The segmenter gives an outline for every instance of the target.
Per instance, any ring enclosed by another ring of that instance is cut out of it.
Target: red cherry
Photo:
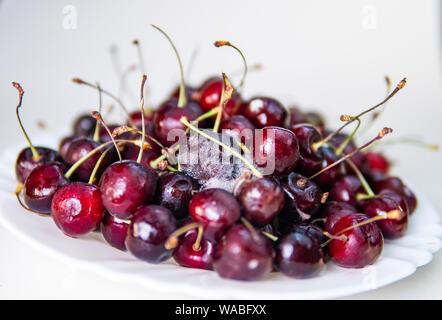
[[[127,220],[122,220],[107,213],[104,217],[101,224],[101,231],[104,238],[111,246],[121,250],[126,251],[125,241],[130,222]]]
[[[379,153],[371,151],[365,154],[366,162],[369,169],[375,171],[379,171],[383,173],[388,173],[390,168],[390,164],[386,157],[380,153]]]
[[[375,262],[379,257],[382,251],[384,242],[382,234],[376,223],[372,222],[361,226],[356,225],[369,219],[366,215],[357,213],[352,213],[341,218],[334,226],[332,230],[332,235],[341,235],[345,236],[345,240],[337,239],[332,239],[328,246],[328,251],[332,260],[339,265],[346,268],[362,268]],[[352,228],[345,232],[346,228]]]
[[[79,182],[75,182],[63,186],[58,189],[53,198],[52,205],[52,217],[56,225],[67,235],[73,237],[77,237],[88,233],[94,230],[100,225],[105,213],[105,209],[102,202],[100,190],[97,186]]]
[[[283,127],[287,113],[286,111],[280,102],[272,98],[264,97],[255,97],[250,100],[246,103],[241,106],[241,114],[250,120],[257,128],[261,128],[270,126],[274,126]]]

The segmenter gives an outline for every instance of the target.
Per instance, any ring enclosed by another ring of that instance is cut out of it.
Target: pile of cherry
[[[296,108],[287,109],[272,97],[255,97],[246,101],[225,76],[207,79],[198,89],[183,85],[154,111],[144,109],[144,75],[141,87],[140,110],[130,113],[126,123],[107,126],[99,112],[77,118],[73,126],[72,135],[62,140],[58,151],[32,145],[22,125],[19,114],[24,92],[18,83],[12,83],[20,93],[17,111],[19,123],[30,145],[19,153],[15,168],[18,181],[17,198],[26,209],[46,216],[51,215],[58,228],[69,237],[78,237],[93,232],[101,232],[110,245],[121,250],[126,250],[136,257],[150,263],[159,263],[173,257],[180,266],[213,270],[222,277],[240,280],[260,280],[274,270],[295,278],[311,277],[321,273],[328,259],[345,268],[360,268],[374,263],[381,254],[385,238],[398,238],[406,232],[410,216],[416,209],[417,199],[398,177],[389,176],[389,162],[382,154],[362,149],[392,131],[385,127],[372,141],[357,149],[352,137],[340,131],[349,124],[357,122],[366,113],[382,105],[405,85],[405,78],[384,101],[357,116],[341,116],[344,126],[333,132],[327,129],[321,116],[313,112],[303,112]],[[216,166],[200,168],[169,164],[168,159],[175,141],[167,141],[167,133],[173,129],[202,132],[194,126],[197,121],[199,128],[215,128],[215,132],[234,135],[235,130],[261,129],[264,137],[258,146],[255,141],[255,152],[274,153],[276,161],[273,174],[262,176],[259,163],[247,163],[248,172],[236,179],[233,190],[200,187],[215,173]],[[98,86],[79,79],[73,79],[77,83],[93,87],[101,94],[110,94]]]

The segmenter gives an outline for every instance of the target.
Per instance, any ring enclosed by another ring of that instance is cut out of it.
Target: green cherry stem
[[[250,169],[255,176],[259,178],[262,178],[263,176],[250,162],[239,153],[235,150],[226,145],[213,137],[203,132],[196,127],[190,123],[188,121],[185,117],[182,117],[179,121],[189,128],[194,131],[215,143],[228,150],[233,154],[244,162]]]
[[[144,73],[142,79],[140,93],[140,110],[142,118],[142,141],[140,147],[139,156],[138,154],[137,162],[140,163],[142,159],[144,148],[145,138],[145,130],[144,111],[144,88],[147,77]]]
[[[183,66],[178,52],[170,37],[160,28],[152,24],[151,26],[153,27],[163,34],[167,39],[171,45],[176,55],[179,65],[181,77],[180,87],[179,94],[178,102],[177,106],[181,108],[187,105],[187,99],[185,91],[185,87],[184,76]]]
[[[110,147],[109,149],[105,150],[101,155],[97,161],[94,167],[89,179],[88,184],[93,184],[95,180],[96,175],[101,164],[104,158],[111,149]]]
[[[33,156],[32,157],[34,161],[38,161],[40,158],[40,156],[36,149],[33,145],[23,125],[20,117],[19,110],[20,109],[22,105],[22,101],[24,93],[24,91],[19,83],[15,82],[12,82],[12,85],[18,90],[19,94],[19,102],[17,106],[16,107],[16,114],[19,124],[26,139],[27,140],[31,150]]]
[[[233,92],[233,88],[228,78],[225,73],[222,73],[223,81],[222,90],[220,98],[219,107],[217,114],[217,115],[213,129],[213,132],[218,132],[222,117],[223,111],[226,105],[231,98]]]
[[[110,138],[114,145],[118,155],[120,162],[122,161],[122,157],[118,147],[112,134],[110,131],[109,127],[106,125],[100,113],[96,111],[92,111],[91,114],[93,118],[97,120],[97,124],[98,123],[102,124],[105,129],[110,137]]]
[[[326,143],[337,134],[339,133],[346,127],[351,123],[355,121],[363,116],[368,113],[376,109],[381,106],[387,102],[398,92],[406,85],[406,78],[403,78],[397,85],[395,89],[383,100],[379,103],[374,106],[369,108],[355,116],[352,117],[352,120],[346,122],[339,128],[335,131],[329,134],[327,137],[316,143],[311,147],[315,150],[319,149],[320,147]]]
[[[357,125],[353,131],[352,134],[347,137],[340,146],[336,149],[335,154],[338,156],[340,156],[347,145],[348,145],[355,135],[360,127],[361,123],[361,120],[358,118],[354,120],[358,121],[357,122]],[[344,117],[341,117],[341,119],[347,119],[345,115]],[[353,117],[350,117],[350,120],[353,120]]]
[[[247,76],[248,70],[247,62],[245,57],[241,50],[239,48],[232,44],[228,41],[217,41],[213,44],[217,47],[225,46],[229,46],[236,50],[241,56],[244,65],[244,69],[241,81],[239,85],[239,89],[241,90],[244,84],[246,76]]]
[[[99,141],[100,125],[100,121],[97,120],[95,129],[93,137],[93,139],[96,143],[97,142]],[[102,111],[102,91],[100,86],[98,82],[97,81],[96,85],[98,89],[99,97],[99,107],[98,112],[101,113]]]

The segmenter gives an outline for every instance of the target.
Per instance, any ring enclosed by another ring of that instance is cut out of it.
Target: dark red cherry
[[[278,127],[265,127],[261,132],[256,134],[255,141],[254,160],[258,167],[264,168],[266,175],[271,174],[279,177],[287,175],[295,168],[299,158],[299,148],[298,141],[294,133],[286,129]]]
[[[96,125],[96,120],[89,114],[85,114],[80,116],[75,120],[75,121],[73,125],[73,132],[75,136],[82,137],[87,137],[92,135],[95,129]]]
[[[357,209],[353,206],[347,203],[341,202],[330,201],[325,204],[325,206],[321,209],[320,216],[326,219],[324,223],[324,230],[330,233],[336,223],[343,217],[349,214],[354,213],[358,213]]]
[[[332,230],[332,234],[337,235],[344,235],[346,239],[335,239],[330,242],[328,246],[328,251],[332,260],[339,265],[346,268],[362,268],[375,262],[381,254],[383,247],[383,237],[381,231],[376,223],[372,222],[364,225],[355,227],[356,225],[369,219],[366,215],[358,213],[352,213],[341,218],[334,226]],[[353,227],[353,228],[341,233],[342,230]]]
[[[59,148],[59,152],[62,158],[62,159],[66,159],[68,150],[72,141],[73,141],[78,137],[72,136],[67,136],[60,141]]]
[[[135,111],[131,113],[130,112],[129,118],[130,116],[131,122],[128,122],[127,125],[133,124],[134,125],[139,128],[141,128],[142,124],[142,113],[139,111]],[[152,113],[144,115],[144,119],[145,125],[149,125],[153,123],[154,114],[152,111]]]
[[[381,191],[385,189],[391,190],[396,192],[404,197],[407,203],[410,214],[414,212],[417,206],[417,199],[413,192],[404,184],[400,178],[396,177],[385,177],[375,182],[374,186],[375,192],[379,193]]]
[[[101,231],[104,238],[111,246],[121,250],[126,251],[125,241],[130,222],[129,220],[122,220],[116,217],[106,213],[102,221],[101,226]]]
[[[86,234],[96,229],[100,225],[105,213],[105,209],[102,202],[100,190],[97,186],[80,182],[73,182],[65,185],[59,188],[53,197],[52,206],[52,218],[59,229],[69,236],[76,237]]]
[[[200,223],[204,226],[205,231],[204,231],[209,240],[218,239],[220,238],[225,230],[239,219],[241,214],[241,208],[235,197],[230,193],[222,189],[212,188],[214,189],[206,189],[196,194],[189,203],[189,213],[193,220]]]
[[[330,190],[333,185],[344,176],[347,174],[345,163],[341,163],[329,169],[317,176],[314,180],[320,187],[321,189],[326,191]],[[321,151],[323,155],[323,159],[320,170],[328,166],[337,161],[340,157],[336,156],[334,151],[328,147],[322,147]]]
[[[59,162],[48,162],[38,166],[31,171],[24,183],[23,193],[24,201],[30,210],[41,213],[51,213],[51,205],[53,197],[58,188],[68,183],[70,181],[63,175],[67,169],[65,165]]]
[[[104,171],[99,184],[102,195],[103,203],[105,207],[111,214],[116,216],[121,219],[127,219],[131,217],[138,207],[149,203],[153,198],[157,184],[157,176],[152,170],[141,164],[130,160],[124,160],[121,162],[116,162],[111,165]]]
[[[249,281],[254,281],[262,279],[269,275],[273,268],[273,262],[275,254],[271,241],[259,232],[252,233],[248,228],[243,225],[238,224],[231,227],[217,245],[215,253],[214,264],[214,269],[221,277],[229,279]]]
[[[400,215],[400,219],[383,219],[376,222],[380,228],[385,238],[393,239],[398,238],[404,235],[408,227],[408,207],[404,198],[404,197],[392,190],[384,189],[376,195],[382,198],[376,198],[365,201],[363,208],[363,212],[370,217],[374,217],[382,215],[386,215],[389,211],[397,210]],[[400,206],[401,210],[398,210]]]
[[[22,150],[19,154],[16,160],[15,165],[15,169],[17,180],[20,182],[24,182],[28,176],[31,171],[36,167],[40,165],[48,162],[52,162],[56,161],[61,162],[63,161],[60,155],[57,151],[48,148],[42,147],[35,147],[35,148],[39,155],[39,160],[33,160],[33,154],[29,146]]]
[[[289,108],[288,122],[288,126],[289,128],[295,126],[293,125],[302,124],[310,124],[318,128],[321,132],[324,130],[325,126],[325,122],[323,118],[319,113],[315,112],[309,112],[305,113],[300,110],[300,109],[296,107],[293,107]]]
[[[365,152],[366,163],[369,170],[378,171],[382,172],[383,173],[388,173],[390,168],[390,164],[389,162],[383,154],[376,152],[370,151],[366,153]]]
[[[173,135],[168,138],[169,132],[172,130],[177,129],[181,131],[174,134],[182,133],[188,128],[179,121],[184,116],[189,122],[194,120],[202,114],[202,111],[197,102],[189,101],[187,105],[181,108],[177,106],[178,99],[171,99],[162,104],[156,112],[154,117],[155,135],[160,141],[160,142],[166,146],[170,146],[178,141],[179,137]]]
[[[364,193],[360,180],[355,176],[350,175],[346,175],[334,184],[330,191],[329,198],[331,200],[339,202],[344,202],[349,204],[355,207],[358,203],[356,196],[357,193]]]
[[[156,202],[172,211],[176,218],[180,219],[188,216],[188,211],[189,203],[195,191],[199,189],[198,183],[190,177],[180,172],[170,172],[164,174],[159,177],[156,198]]]
[[[205,112],[209,111],[219,105],[222,91],[223,80],[219,78],[215,78],[208,81],[200,88],[199,93],[199,104],[202,110]],[[231,98],[223,108],[223,112],[222,119],[226,119],[235,114],[241,102],[241,99],[238,93],[233,93]]]
[[[256,225],[263,226],[272,221],[278,214],[284,206],[284,193],[282,189],[274,179],[269,177],[262,177],[264,178],[246,179],[240,184],[236,191],[236,196],[242,207],[245,217]]]
[[[152,263],[159,263],[170,258],[173,252],[172,250],[167,250],[165,247],[165,243],[170,234],[177,228],[177,222],[171,211],[164,207],[156,205],[149,205],[147,206],[142,206],[135,212],[130,224],[125,244],[128,251],[141,260]]]
[[[65,161],[68,166],[71,166],[79,160],[85,156],[94,149],[100,145],[96,142],[89,138],[77,138],[71,142],[66,155]],[[74,173],[74,180],[77,180],[85,182],[89,180],[91,174],[98,160],[105,149],[105,147],[91,156],[78,167]],[[114,159],[114,154],[111,150],[104,158],[97,173],[97,178],[99,178],[101,174],[104,170]]]
[[[321,151],[316,151],[312,148],[313,144],[321,140],[321,133],[317,128],[310,124],[299,124],[291,127],[290,129],[296,136],[298,140],[300,153],[298,164],[296,169],[302,174],[306,176],[310,176],[320,170],[323,160],[323,156]]]
[[[281,181],[281,185],[285,192],[285,205],[283,214],[289,218],[286,220],[299,222],[309,220],[316,215],[321,205],[321,201],[323,194],[317,184],[311,180],[307,180],[307,183],[302,186],[298,186],[297,181],[300,179],[305,179],[305,177],[297,173],[293,172]]]
[[[309,278],[318,275],[325,267],[325,255],[319,243],[310,233],[300,229],[299,229],[284,236],[278,240],[277,247],[276,263],[279,271],[288,276],[294,278]]]
[[[196,250],[194,246],[198,236],[198,228],[187,231],[180,239],[178,245],[173,252],[173,257],[178,264],[185,267],[201,269],[212,270],[213,268],[213,259],[215,251],[215,243],[206,239],[203,235],[199,248]]]
[[[272,98],[264,97],[255,97],[250,100],[246,103],[241,106],[241,114],[251,121],[257,128],[261,128],[271,126],[283,127],[284,125],[287,114],[287,112],[284,108],[280,102]]]

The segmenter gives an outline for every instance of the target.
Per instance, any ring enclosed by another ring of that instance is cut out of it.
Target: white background
[[[242,66],[240,58],[232,49],[212,47],[213,40],[228,40],[242,48],[250,64],[262,63],[263,71],[249,73],[245,90],[246,97],[259,93],[275,96],[286,104],[296,103],[306,109],[313,109],[323,112],[331,126],[337,126],[340,113],[353,114],[380,101],[385,93],[384,75],[388,74],[395,84],[406,75],[409,84],[391,102],[382,117],[369,132],[374,134],[383,126],[393,127],[395,137],[419,137],[429,142],[440,143],[442,139],[442,107],[440,49],[440,1],[355,1],[127,1],[15,1],[0,1],[0,104],[2,120],[0,146],[25,143],[15,119],[16,90],[10,85],[10,81],[20,81],[26,92],[22,115],[29,134],[38,134],[37,121],[42,119],[55,134],[70,126],[75,115],[97,108],[97,94],[92,90],[71,83],[70,78],[78,76],[94,82],[99,81],[102,87],[117,93],[119,84],[109,53],[110,45],[118,45],[119,65],[124,69],[137,62],[136,50],[131,41],[139,38],[143,47],[153,104],[157,105],[177,83],[179,75],[173,52],[164,38],[148,25],[154,23],[165,29],[174,40],[186,67],[196,47],[198,53],[191,74],[186,76],[189,83],[196,85],[209,76],[225,71],[238,81],[238,71]],[[0,227],[0,298],[192,298],[188,296],[159,293],[153,289],[118,283],[95,274],[85,273],[29,248]],[[441,153],[404,145],[390,147],[386,153],[395,161],[395,171],[427,194],[442,212],[441,181]],[[428,298],[442,298],[442,281],[439,273],[442,266],[442,252],[438,252],[431,263],[406,280],[353,298]],[[69,30],[63,27],[63,8],[73,4],[77,15],[77,29]],[[140,75],[135,72],[128,78],[132,93],[138,92]],[[125,102],[135,108],[135,103],[127,98]],[[359,141],[366,141],[371,134],[365,134]],[[119,112],[114,112],[114,119],[118,119]]]

